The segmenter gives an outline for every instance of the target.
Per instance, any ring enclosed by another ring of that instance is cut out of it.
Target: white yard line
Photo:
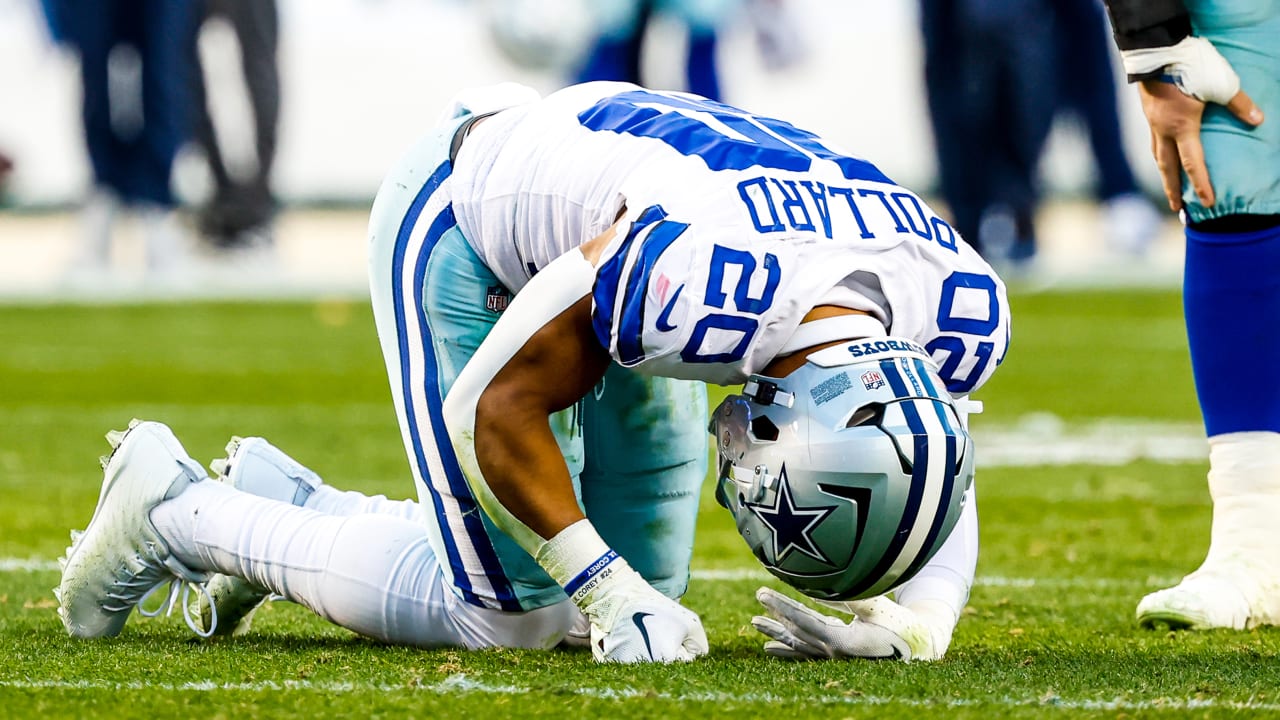
[[[185,683],[36,680],[0,680],[0,688],[28,690],[78,690],[190,692],[305,692],[331,694],[372,693],[408,693],[506,695],[539,694],[547,690],[504,684],[494,684],[473,679],[463,674],[454,674],[439,682],[414,686],[352,682],[332,683],[299,681],[232,683],[204,681]],[[1247,701],[1221,701],[1210,698],[1161,698],[1149,700],[1109,699],[1074,699],[1056,696],[958,699],[926,699],[832,693],[827,695],[804,697],[804,701],[839,706],[906,706],[926,708],[997,707],[1039,707],[1115,711],[1175,711],[1217,709],[1280,711],[1280,703]],[[625,700],[634,698],[671,700],[681,702],[702,702],[776,705],[794,703],[797,698],[769,693],[743,693],[711,692],[669,693],[626,687],[558,687],[555,692],[566,692],[590,698]]]
[[[978,467],[1011,467],[1080,464],[1117,465],[1139,460],[1175,463],[1207,462],[1208,448],[1203,427],[1197,423],[1172,423],[1120,418],[1102,418],[1080,423],[1067,422],[1050,413],[1035,413],[1022,417],[1012,425],[986,425],[980,415],[972,421]]]
[[[1177,582],[1177,577],[1161,578],[1146,577],[1142,578],[1051,578],[988,576],[978,576],[974,582],[979,587],[1046,588],[1089,588],[1100,589],[1122,587],[1162,587]],[[771,577],[760,568],[730,568],[726,569],[694,569],[691,574],[693,580],[708,582],[768,581]],[[14,573],[54,572],[60,570],[55,560],[28,558],[0,557],[0,574]]]

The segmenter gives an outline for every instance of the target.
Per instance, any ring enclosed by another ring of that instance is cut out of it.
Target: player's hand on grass
[[[1206,207],[1213,205],[1216,199],[1208,173],[1200,138],[1201,117],[1206,103],[1221,104],[1248,126],[1257,126],[1263,122],[1263,114],[1251,98],[1241,89],[1238,76],[1229,63],[1207,39],[1188,36],[1174,46],[1129,50],[1122,53],[1126,71],[1133,76],[1159,72],[1160,77],[1144,80],[1140,85],[1140,98],[1152,135],[1152,152],[1160,172],[1164,191],[1171,208],[1176,211],[1182,208],[1181,173],[1185,171],[1199,202]]]
[[[955,623],[955,615],[939,602],[925,601],[908,608],[882,596],[864,600],[825,604],[854,616],[848,621],[821,613],[771,589],[763,587],[757,590],[756,597],[769,614],[752,618],[754,628],[771,639],[765,645],[766,652],[777,657],[792,659],[830,659],[845,658],[923,660],[939,660],[947,650]]]
[[[708,652],[708,641],[700,619],[695,613],[657,591],[630,567],[616,569],[608,584],[594,595],[593,601],[582,608],[591,621],[591,647],[596,661],[624,663],[690,661]]]

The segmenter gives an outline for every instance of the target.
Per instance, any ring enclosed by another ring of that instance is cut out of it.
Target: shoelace
[[[167,616],[172,615],[174,603],[180,600],[184,622],[198,637],[207,638],[213,635],[217,627],[217,608],[207,588],[207,583],[190,581],[177,577],[153,585],[139,600],[137,604],[138,613],[144,617],[156,617],[163,613]],[[190,598],[193,589],[203,595],[210,609],[210,624],[207,631],[202,630],[199,623],[192,613]],[[167,585],[168,589],[166,599],[154,610],[147,610],[144,605],[154,593]]]
[[[150,618],[162,614],[171,615],[175,601],[181,596],[184,623],[199,637],[207,638],[213,635],[217,627],[217,609],[206,586],[209,578],[207,574],[194,572],[184,566],[171,556],[163,555],[155,543],[147,542],[136,560],[143,567],[128,578],[118,578],[113,588],[106,593],[106,598],[120,602],[117,606],[103,606],[107,611],[118,612],[136,606],[140,615]],[[209,630],[203,631],[193,616],[189,604],[192,587],[204,595],[211,612]],[[169,589],[165,601],[154,610],[146,610],[145,603],[156,591],[167,585]],[[136,593],[145,588],[140,597]]]

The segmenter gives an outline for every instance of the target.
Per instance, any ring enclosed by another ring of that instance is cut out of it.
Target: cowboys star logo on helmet
[[[900,337],[884,336],[853,343],[840,343],[808,354],[804,365],[783,377],[752,376],[740,395],[730,395],[718,406],[709,428],[717,439],[717,500],[733,514],[740,535],[769,572],[809,596],[827,600],[859,599],[883,594],[913,577],[945,541],[958,520],[973,474],[972,442],[932,358],[916,343]]]
[[[787,478],[786,465],[782,466],[779,476],[779,485],[772,504],[745,503],[748,508],[772,531],[773,556],[778,562],[794,549],[826,564],[833,564],[831,560],[814,541],[811,533],[838,507],[829,506],[799,507],[795,505]]]

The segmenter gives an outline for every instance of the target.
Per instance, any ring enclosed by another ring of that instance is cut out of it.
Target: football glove
[[[771,655],[788,659],[823,659],[848,658],[918,660],[938,660],[947,651],[956,619],[954,613],[941,602],[923,601],[907,608],[883,596],[862,600],[823,604],[855,616],[848,622],[823,614],[771,589],[763,587],[756,591],[756,599],[765,607],[770,616],[756,616],[751,620],[755,629],[770,638],[763,648]]]
[[[1189,36],[1172,46],[1126,50],[1121,53],[1126,72],[1133,77],[1160,71],[1182,92],[1201,101],[1227,105],[1241,88],[1239,77],[1229,63],[1209,41],[1201,37]]]
[[[622,567],[611,567],[611,574],[580,607],[591,623],[590,634],[593,655],[596,661],[621,663],[690,661],[708,652],[708,640],[699,618],[695,613],[657,591],[620,558],[612,562]]]

